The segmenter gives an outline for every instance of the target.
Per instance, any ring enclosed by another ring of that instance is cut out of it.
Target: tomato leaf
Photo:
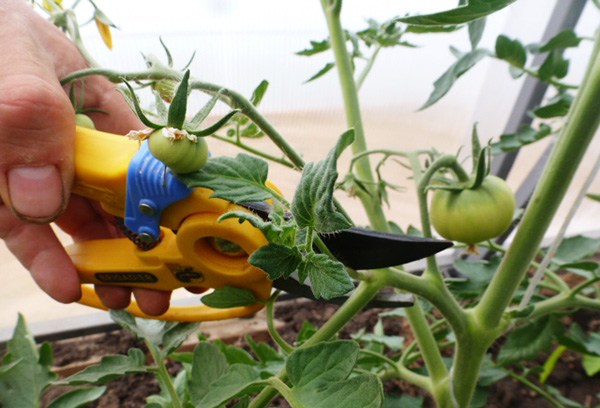
[[[46,408],[77,408],[86,406],[100,398],[103,395],[107,388],[106,386],[102,386],[98,387],[94,387],[78,388],[61,395],[50,403]]]
[[[265,80],[264,80],[256,87],[251,96],[250,101],[254,106],[258,106],[262,100],[268,88],[269,84],[269,82]]]
[[[301,228],[312,227],[317,233],[332,233],[352,226],[351,222],[341,213],[336,210],[333,201],[334,187],[338,176],[337,167],[337,160],[345,148],[349,146],[354,140],[354,130],[351,129],[340,136],[336,145],[329,153],[327,158],[317,163],[312,162],[307,164],[303,170],[301,178],[292,202],[292,212],[297,223]]]
[[[135,318],[132,314],[125,310],[110,310],[110,317],[117,323],[130,331],[139,338],[146,340],[151,344],[162,357],[165,357],[178,348],[190,335],[198,330],[199,323],[186,323],[170,322],[152,319]]]
[[[209,159],[206,165],[199,171],[186,174],[176,174],[175,176],[191,188],[200,187],[208,188],[214,191],[211,197],[221,198],[236,203],[258,201],[264,201],[275,197],[274,192],[266,184],[268,173],[268,166],[267,162],[255,156],[240,153],[234,158],[223,156]]]
[[[458,78],[464,74],[486,56],[491,55],[490,51],[485,49],[477,49],[464,54],[453,64],[447,69],[445,73],[434,82],[434,89],[425,104],[418,109],[423,110],[439,101],[444,95],[446,95]]]
[[[550,347],[554,339],[565,329],[556,316],[549,315],[519,327],[509,334],[506,342],[500,351],[498,358],[498,365],[502,366],[521,361],[531,361],[535,359],[541,351],[547,351]]]
[[[314,75],[305,81],[303,82],[306,83],[310,82],[324,75],[328,72],[335,67],[335,63],[327,63],[325,66]]]
[[[513,66],[520,68],[524,68],[527,58],[527,53],[525,48],[519,40],[510,40],[507,36],[501,35],[497,37],[495,48],[496,57],[506,61]]]
[[[214,308],[223,309],[237,307],[249,306],[254,304],[258,301],[252,291],[248,289],[231,287],[232,286],[225,286],[224,288],[218,289],[211,293],[202,297],[202,302],[207,306]]]
[[[249,259],[250,264],[263,270],[269,275],[269,279],[274,280],[280,278],[288,278],[291,274],[295,272],[302,261],[303,257],[300,251],[297,247],[289,247],[285,245],[274,243],[270,243],[260,248],[251,255]]]
[[[550,39],[547,43],[540,47],[537,51],[541,53],[546,52],[568,48],[577,47],[583,38],[577,36],[573,30],[564,30],[559,33]]]
[[[557,117],[563,117],[567,115],[574,99],[574,98],[570,93],[562,92],[557,95],[549,100],[547,104],[541,107],[536,108],[533,112],[536,117],[545,119]]]
[[[55,383],[61,385],[79,385],[91,383],[107,383],[115,379],[125,375],[137,373],[146,373],[150,368],[145,366],[146,357],[143,351],[137,348],[133,348],[128,351],[128,355],[115,355],[102,357],[100,363],[90,366],[79,372],[69,377]]]
[[[560,51],[555,50],[550,52],[538,70],[538,74],[541,80],[546,81],[552,79],[553,77],[558,78],[563,78],[567,75],[569,67],[569,61],[565,59]]]
[[[258,390],[257,386],[260,382],[260,373],[251,366],[241,363],[233,363],[229,362],[221,347],[207,342],[202,342],[194,349],[191,375],[188,380],[188,386],[191,397],[191,403],[198,408],[213,408],[218,407],[234,398],[240,398]]]
[[[336,297],[344,295],[355,288],[343,265],[339,262],[333,260],[326,255],[309,252],[299,266],[298,271],[300,282],[304,282],[306,278],[310,279],[312,292],[317,299],[322,297],[327,300]]]
[[[462,259],[455,259],[454,266],[456,270],[465,276],[465,279],[459,279],[449,280],[451,291],[456,294],[465,299],[473,298],[482,294],[491,281],[501,261],[500,257],[495,256],[488,261],[477,261],[473,262]]]
[[[7,351],[0,364],[0,405],[8,407],[23,408],[39,406],[39,402],[42,392],[58,376],[51,372],[52,359],[52,353],[49,345],[38,352],[35,342],[23,316],[19,314],[18,320],[11,339],[7,344]]]
[[[431,14],[395,18],[397,21],[409,24],[429,26],[451,25],[464,24],[487,16],[508,6],[516,0],[470,0],[466,5],[445,11]]]
[[[557,250],[554,259],[559,265],[576,262],[593,256],[600,248],[600,239],[587,237],[579,235],[564,239]]]
[[[471,45],[471,49],[474,50],[476,49],[482,37],[485,28],[486,22],[486,18],[482,18],[477,20],[469,22],[468,26],[469,38]]]
[[[363,408],[380,407],[384,400],[382,385],[378,378],[372,374],[362,374],[349,378],[358,358],[359,347],[354,341],[334,341],[294,351],[289,357],[286,363],[286,370],[293,385],[290,395],[286,396],[293,406],[317,408],[328,408],[334,406],[341,406],[349,408]]]
[[[321,41],[310,41],[311,47],[295,53],[296,55],[305,56],[310,56],[329,50],[331,47],[329,40],[325,40]]]
[[[517,133],[500,135],[500,141],[490,144],[490,151],[492,155],[496,155],[513,151],[518,149],[524,146],[539,140],[553,133],[551,127],[542,123],[538,130],[528,125],[522,126]]]
[[[583,354],[596,356],[600,356],[600,334],[592,332],[587,337],[578,324],[571,325],[568,333],[564,333],[558,338],[558,342],[562,345]]]
[[[253,340],[249,335],[244,336],[244,338],[247,343],[250,347],[258,359],[263,363],[274,361],[283,361],[284,357],[274,348],[265,343],[258,343]]]

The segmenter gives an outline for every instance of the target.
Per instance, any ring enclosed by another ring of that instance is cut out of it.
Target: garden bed
[[[102,356],[114,354],[126,354],[128,349],[135,347],[146,350],[145,345],[124,329],[112,332],[53,342],[55,371],[63,378],[99,361]],[[564,353],[547,383],[560,390],[565,397],[577,401],[586,407],[596,407],[600,402],[596,396],[600,390],[600,374],[589,379],[582,367],[581,358],[574,353]],[[339,306],[304,300],[291,300],[279,303],[275,309],[276,323],[283,338],[292,343],[306,320],[317,326],[325,323]],[[102,408],[109,407],[133,408],[144,406],[146,396],[158,393],[161,389],[153,375],[136,375],[109,382],[107,391],[92,407]],[[515,379],[509,377],[491,385],[487,408],[544,408],[553,406],[536,392]],[[252,318],[235,320],[235,324],[207,323],[199,330],[212,340],[220,339],[230,344],[244,346],[243,336],[247,334],[258,341],[268,341],[269,337],[263,316],[259,315]],[[379,318],[379,314],[387,309],[369,309],[362,312],[340,332],[340,338],[347,338],[364,327],[368,332],[373,329]],[[386,335],[398,335],[412,341],[405,319],[387,318],[383,320]],[[597,330],[600,326],[600,317],[595,313],[582,311],[568,317],[586,329]],[[387,381],[386,394],[397,394],[408,393],[412,396],[420,395],[422,391],[401,381]],[[68,387],[51,387],[44,393],[44,402],[48,402],[69,389]],[[190,351],[198,341],[192,338],[181,347]],[[168,367],[173,375],[181,366],[176,362],[169,362]],[[284,400],[276,400],[273,406],[288,406]],[[433,407],[432,401],[426,398],[425,407]],[[542,364],[548,355],[541,355],[539,360]]]

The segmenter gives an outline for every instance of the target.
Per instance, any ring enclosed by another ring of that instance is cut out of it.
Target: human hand
[[[11,251],[30,272],[38,285],[53,298],[64,303],[77,301],[81,296],[81,287],[75,268],[49,224],[53,221],[76,241],[118,237],[118,230],[98,204],[70,193],[73,180],[73,156],[75,133],[75,113],[68,96],[58,80],[69,73],[86,67],[86,62],[74,45],[61,31],[39,16],[23,0],[3,0],[0,6],[0,48],[4,52],[0,62],[0,237]],[[139,128],[140,124],[110,82],[100,77],[89,77],[85,83],[85,108],[98,108],[110,114],[90,113],[99,130],[120,134]],[[149,315],[160,315],[169,308],[170,292],[135,288],[133,292],[141,309]],[[109,308],[118,309],[126,307],[130,301],[132,289],[122,287],[97,286],[96,291],[104,304]]]

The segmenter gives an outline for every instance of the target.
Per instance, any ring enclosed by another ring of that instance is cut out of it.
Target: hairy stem
[[[337,70],[341,88],[346,116],[347,126],[354,129],[355,139],[352,145],[352,150],[355,155],[367,151],[367,146],[356,84],[353,76],[354,72],[348,51],[346,47],[346,40],[340,19],[342,1],[320,0],[326,19],[330,36],[330,42],[334,53]],[[357,195],[365,208],[371,225],[374,229],[382,231],[389,231],[389,227],[381,205],[376,199],[377,195],[373,192],[366,193],[358,190]],[[356,170],[358,178],[364,181],[366,185],[374,185],[375,179],[368,155],[356,161]]]
[[[481,325],[490,328],[497,327],[505,310],[510,303],[526,272],[528,266],[533,259],[551,222],[598,127],[600,120],[600,57],[598,52],[600,41],[597,37],[595,47],[581,88],[571,108],[566,125],[562,129],[560,136],[525,213],[521,224],[510,247],[499,268],[476,309],[476,316]]]

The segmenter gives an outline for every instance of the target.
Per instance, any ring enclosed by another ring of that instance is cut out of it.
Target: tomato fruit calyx
[[[461,190],[452,190],[440,189],[436,190],[431,201],[430,210],[430,216],[431,224],[440,235],[449,240],[465,243],[471,247],[480,242],[490,240],[504,233],[511,225],[516,207],[514,194],[504,179],[491,175],[484,177],[478,186]]]

